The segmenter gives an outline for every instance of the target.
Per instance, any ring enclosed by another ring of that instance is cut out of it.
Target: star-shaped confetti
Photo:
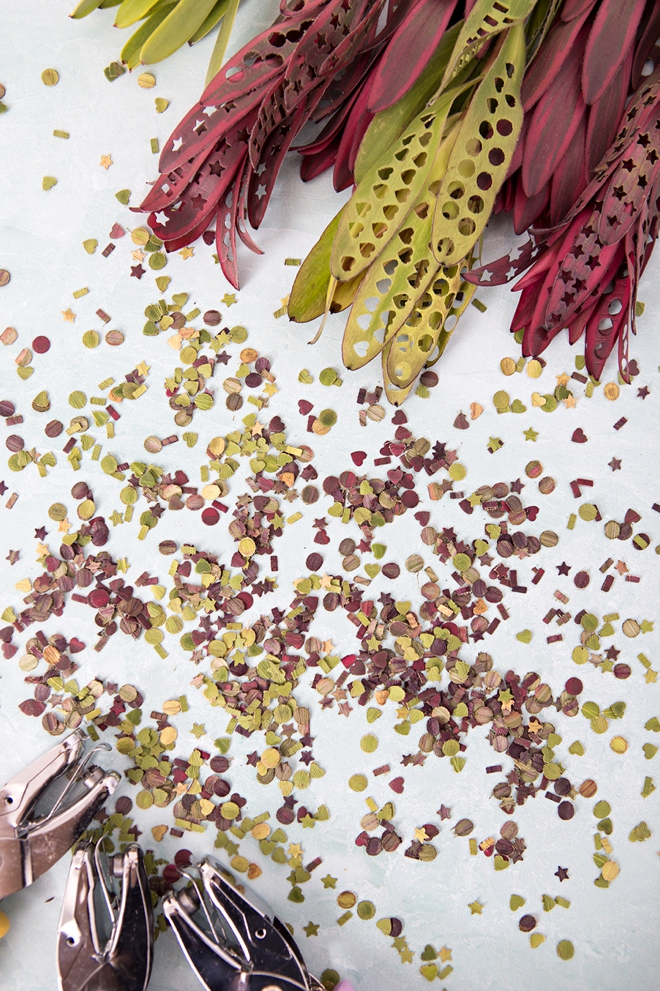
[[[503,441],[499,438],[490,437],[487,446],[490,452],[494,453],[503,446]]]
[[[644,386],[643,388],[638,388],[637,394],[639,398],[645,399],[650,393],[648,386]]]
[[[235,294],[224,293],[226,294],[222,298],[221,302],[228,307],[238,302],[237,301]]]
[[[619,573],[622,577],[626,573],[628,573],[627,565],[623,561],[619,560],[615,566],[615,568]]]
[[[570,879],[569,876],[568,869],[560,866],[558,866],[558,870],[556,871],[554,876],[558,877],[559,881],[562,882],[565,880]]]
[[[557,384],[560,386],[566,386],[569,380],[569,376],[565,373],[556,376]]]
[[[102,155],[100,159],[100,166],[107,170],[113,163],[111,155]]]
[[[658,674],[657,672],[650,668],[645,672],[645,682],[648,684],[657,682],[657,678]]]
[[[447,948],[444,946],[440,949],[439,955],[441,962],[446,962],[452,960],[452,950]]]
[[[400,951],[400,958],[402,963],[413,963],[413,954],[411,950],[406,946],[403,950]]]
[[[14,565],[19,559],[20,551],[16,550],[10,550],[6,558],[10,563],[10,565]]]
[[[185,246],[178,254],[185,260],[194,256],[194,248],[189,246]]]
[[[197,739],[199,739],[206,734],[205,726],[202,724],[193,723],[191,731],[192,735]]]
[[[569,574],[571,567],[564,562],[557,566],[556,565],[559,575],[565,576]]]
[[[8,489],[8,487],[4,481],[0,481],[0,495],[4,495],[5,493]]]
[[[325,889],[331,888],[329,889],[334,889],[336,885],[338,879],[329,874],[321,879]]]
[[[523,431],[526,441],[536,441],[539,435],[540,434],[531,427],[527,430]]]
[[[471,915],[477,914],[481,915],[484,906],[477,901],[471,902],[473,903],[468,903],[468,907],[469,907],[471,911]]]
[[[621,460],[613,457],[611,461],[608,464],[612,471],[616,471],[621,469]]]
[[[76,318],[76,314],[72,312],[70,308],[67,308],[67,310],[61,312],[65,321],[73,323]]]
[[[35,530],[35,539],[42,541],[44,540],[47,534],[46,528],[42,526],[41,528]]]
[[[563,401],[566,408],[575,408],[577,403],[576,397],[572,395],[567,396]]]
[[[307,925],[303,927],[304,932],[305,932],[307,937],[316,936],[318,935],[318,931],[320,927],[319,924],[315,924],[310,921]]]
[[[142,265],[138,263],[137,265],[131,267],[131,277],[134,277],[140,280],[146,271]]]
[[[132,250],[131,255],[132,259],[139,262],[142,262],[146,256],[145,252],[144,252],[139,249],[137,249],[133,251]]]
[[[643,634],[648,632],[652,632],[654,628],[654,623],[645,619],[640,625],[640,629]]]
[[[423,843],[428,840],[428,836],[425,827],[419,827],[414,829],[414,838],[419,841]]]
[[[450,819],[451,817],[451,809],[441,804],[441,806],[437,813],[440,817],[441,820]]]

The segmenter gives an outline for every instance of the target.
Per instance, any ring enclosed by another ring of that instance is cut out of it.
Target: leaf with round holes
[[[538,0],[477,0],[463,24],[453,52],[444,74],[442,86],[446,86],[468,62],[472,60],[486,42],[513,25],[521,23],[530,13]],[[523,64],[521,72],[524,68],[525,56],[523,52]]]
[[[345,366],[352,369],[362,367],[375,357],[410,316],[418,299],[422,296],[433,279],[438,267],[430,246],[436,189],[446,169],[457,131],[455,126],[446,137],[437,151],[427,186],[418,198],[405,223],[391,238],[384,249],[369,267],[355,299],[343,336],[342,353]]]
[[[459,266],[455,265],[450,269],[440,269],[427,295],[431,298],[425,307],[417,305],[414,316],[419,315],[418,323],[411,318],[393,339],[389,350],[387,370],[391,382],[400,388],[404,388],[413,383],[429,360],[434,364],[442,354],[461,316],[476,290],[475,286],[464,281]]]
[[[516,25],[510,29],[468,107],[439,192],[435,211],[432,248],[440,265],[451,266],[466,256],[481,234],[490,216],[496,195],[505,179],[517,142],[523,119],[520,90],[525,64],[525,39],[523,25]]]
[[[419,115],[394,145],[388,159],[371,169],[359,184],[347,206],[336,236],[331,257],[331,272],[340,282],[354,277],[373,263],[395,233],[403,226],[428,179],[446,119],[455,95],[453,91],[441,96]]]

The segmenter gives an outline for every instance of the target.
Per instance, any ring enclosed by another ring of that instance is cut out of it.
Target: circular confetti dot
[[[356,911],[359,918],[363,920],[371,920],[375,915],[376,910],[374,904],[370,901],[364,901],[358,902]]]
[[[614,736],[610,741],[610,747],[612,751],[618,754],[623,754],[628,750],[628,744],[624,737],[618,736]]]
[[[565,689],[570,695],[577,696],[581,694],[583,690],[583,685],[582,681],[578,678],[573,677],[568,679],[565,685]]]
[[[612,401],[616,400],[619,396],[620,392],[618,385],[614,382],[610,382],[605,385],[603,391],[605,396],[608,400]]]
[[[528,376],[533,378],[537,378],[541,376],[543,368],[540,362],[536,359],[533,359],[527,363],[526,369]]]
[[[207,507],[202,511],[201,516],[202,521],[205,525],[210,526],[216,525],[219,521],[220,517],[219,511],[213,507]]]
[[[56,69],[51,68],[47,68],[42,72],[41,77],[44,84],[49,87],[54,86],[59,82],[59,74]]]
[[[510,376],[514,374],[516,370],[516,363],[511,357],[506,357],[501,360],[500,365],[501,370],[506,376]]]
[[[618,875],[620,871],[619,865],[613,861],[607,861],[603,866],[601,872],[604,879],[609,882],[614,880]]]
[[[32,349],[38,354],[43,354],[49,351],[51,343],[48,337],[44,336],[37,336],[32,342]]]
[[[368,785],[368,779],[363,774],[354,774],[349,779],[349,787],[354,791],[360,792],[365,790]]]
[[[574,947],[571,941],[567,940],[561,940],[557,945],[556,951],[558,956],[563,960],[570,960],[574,955]]]
[[[601,819],[607,817],[611,811],[611,807],[609,803],[605,800],[601,800],[594,806],[593,813],[597,818]]]
[[[83,333],[82,340],[84,346],[89,349],[93,349],[99,346],[100,342],[100,335],[94,330],[90,330]]]
[[[360,746],[363,751],[367,753],[373,753],[378,747],[378,738],[372,734],[367,734],[360,739]]]

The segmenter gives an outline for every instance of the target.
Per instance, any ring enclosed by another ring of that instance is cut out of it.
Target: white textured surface
[[[257,888],[294,927],[312,971],[332,965],[363,991],[427,986],[415,962],[404,966],[373,923],[354,919],[340,929],[334,896],[345,887],[375,902],[378,916],[397,915],[415,955],[428,943],[452,947],[454,971],[445,983],[449,991],[493,991],[508,988],[654,991],[658,986],[658,794],[640,798],[644,775],[659,773],[642,755],[641,743],[658,741],[642,727],[649,716],[660,715],[659,685],[644,683],[640,650],[658,667],[658,632],[630,641],[618,633],[614,641],[634,672],[625,684],[593,669],[576,669],[569,658],[577,628],[563,627],[565,642],[547,646],[542,621],[557,587],[570,595],[572,608],[652,620],[658,618],[658,558],[651,549],[660,541],[660,519],[649,507],[660,498],[658,483],[658,256],[653,260],[639,293],[647,306],[633,350],[651,394],[643,403],[631,387],[612,405],[601,394],[548,416],[530,405],[531,391],[552,391],[557,373],[573,370],[573,353],[563,338],[552,345],[542,379],[502,378],[498,360],[516,352],[507,330],[515,299],[506,288],[482,294],[489,312],[468,311],[439,368],[442,381],[428,402],[413,398],[405,407],[413,433],[448,442],[469,470],[464,489],[522,476],[528,459],[539,458],[558,484],[553,496],[531,499],[542,507],[533,532],[556,528],[561,543],[536,557],[547,577],[525,595],[505,598],[512,617],[487,644],[499,669],[537,670],[558,692],[570,674],[584,678],[586,698],[605,706],[620,698],[628,703],[625,719],[597,738],[582,717],[555,720],[564,741],[557,750],[574,782],[593,775],[612,807],[614,854],[622,873],[607,891],[594,888],[592,802],[578,799],[575,819],[563,824],[549,801],[531,800],[514,816],[528,845],[524,862],[496,874],[489,859],[472,858],[444,821],[432,865],[403,858],[414,827],[433,820],[441,802],[474,821],[478,839],[498,833],[502,818],[483,768],[497,759],[478,730],[469,735],[463,774],[431,756],[425,767],[403,769],[407,790],[394,797],[381,777],[368,790],[380,804],[393,797],[404,848],[371,860],[354,846],[365,799],[346,788],[348,773],[368,770],[415,748],[416,730],[406,739],[392,732],[392,708],[373,726],[381,747],[367,756],[357,746],[367,724],[362,710],[343,720],[333,711],[320,713],[310,690],[298,692],[313,708],[314,753],[328,774],[300,798],[312,808],[326,802],[333,818],[311,831],[292,826],[288,837],[304,844],[305,862],[323,856],[299,907],[287,901],[286,869],[263,859],[249,840],[244,845],[265,870]],[[0,118],[0,266],[10,269],[13,281],[0,291],[0,325],[15,325],[20,339],[0,354],[0,396],[15,401],[26,422],[16,431],[43,452],[43,419],[29,405],[38,390],[49,389],[53,416],[69,421],[68,393],[77,386],[93,396],[97,382],[111,374],[119,379],[144,357],[151,366],[148,394],[118,422],[116,440],[103,446],[129,461],[142,455],[145,434],[165,436],[175,429],[161,384],[176,362],[165,338],[147,339],[141,333],[144,306],[160,297],[150,270],[140,282],[129,277],[131,238],[120,239],[110,259],[100,256],[114,222],[133,227],[137,220],[113,195],[127,186],[136,205],[157,165],[148,138],[164,139],[202,90],[210,42],[156,66],[157,88],[143,91],[128,74],[110,85],[101,73],[123,44],[111,27],[113,10],[71,22],[66,1],[4,0],[0,64],[9,112]],[[268,409],[284,418],[291,441],[311,441],[320,477],[351,467],[349,452],[357,448],[370,452],[364,472],[393,428],[388,422],[358,427],[356,389],[378,384],[378,367],[345,376],[342,389],[298,385],[300,368],[340,367],[341,316],[332,319],[314,350],[305,345],[312,333],[271,316],[290,288],[293,269],[283,266],[285,256],[303,257],[340,204],[327,175],[303,187],[293,157],[285,165],[259,240],[266,257],[240,255],[243,290],[229,312],[218,302],[229,288],[201,242],[190,260],[172,256],[164,273],[173,277],[169,290],[190,292],[189,306],[218,307],[229,322],[247,325],[250,344],[271,359],[279,390]],[[3,478],[20,497],[11,512],[0,507],[0,607],[21,605],[15,582],[37,574],[32,528],[54,529],[46,510],[55,500],[71,504],[70,485],[81,478],[93,487],[98,511],[108,516],[119,504],[116,484],[87,462],[74,478],[64,456],[44,480],[33,469]],[[173,639],[164,663],[143,641],[135,644],[117,635],[102,654],[80,653],[82,683],[97,675],[140,686],[147,711],[186,691],[192,710],[177,720],[182,754],[190,751],[192,721],[204,723],[212,741],[227,724],[189,686],[192,669]],[[13,928],[0,945],[0,982],[6,991],[51,991],[55,988],[54,939],[66,866],[63,862],[28,890],[3,903]],[[155,545],[166,537],[219,551],[231,543],[221,525],[210,531],[186,511],[165,515],[155,534],[139,544],[136,526],[112,529],[108,550],[129,560],[132,580],[144,569],[165,578],[166,564]],[[22,716],[16,705],[27,693],[16,663],[20,654],[0,666],[0,778],[7,778],[50,744],[38,721]],[[567,515],[578,507],[567,483],[584,474],[596,482],[586,500],[597,502],[604,518],[621,519],[629,505],[640,511],[652,547],[644,553],[607,541],[596,523],[565,530]],[[221,400],[211,413],[198,414],[192,427],[202,435],[196,450],[172,446],[155,459],[164,466],[199,468],[204,437],[228,432],[251,407],[232,418]],[[314,531],[302,520],[279,540],[280,584],[271,605],[289,603],[292,578],[302,574]],[[279,806],[277,790],[258,785],[242,756],[262,741],[235,739],[231,784],[248,798],[250,815]],[[169,934],[158,940],[153,991],[183,991],[197,986]],[[419,527],[409,512],[384,532],[388,559],[401,561],[414,549],[438,566],[418,540]],[[340,420],[327,438],[308,436],[296,406],[299,397],[336,408]],[[481,534],[483,518],[464,516],[455,502],[430,503],[433,526],[451,526],[470,540]],[[98,306],[127,337],[123,348],[88,351],[80,344],[83,331],[98,326]],[[92,641],[96,632],[88,609],[74,603],[43,629]],[[533,952],[507,905],[512,892],[524,895],[548,941]],[[599,564],[616,551],[643,580],[637,586],[618,579],[610,595],[600,594]],[[40,332],[53,341],[49,355],[34,357],[34,376],[21,383],[12,360]],[[277,4],[246,0],[239,16],[242,41],[267,23]],[[321,611],[315,632],[333,638],[342,654],[353,648],[352,627]],[[501,387],[529,405],[523,416],[496,416],[490,397]],[[592,584],[581,592],[554,570],[561,560],[591,570]],[[486,409],[465,433],[452,428],[455,415],[475,401]],[[334,522],[323,567],[338,569],[337,541],[347,532]],[[404,574],[393,586],[398,598],[418,599],[416,577]],[[572,938],[577,952],[570,963],[560,962],[553,949],[560,938]],[[643,818],[655,835],[644,843],[630,844],[627,833]],[[542,913],[542,893],[570,898],[571,908]],[[487,240],[487,257],[497,255],[509,236],[500,226]],[[626,757],[613,756],[607,741],[619,731],[631,744]],[[48,65],[60,71],[60,85],[46,89],[39,76]],[[197,853],[211,848],[212,827],[188,844]],[[143,830],[170,816],[153,810],[137,818]],[[566,747],[576,738],[586,745],[585,757],[570,757]],[[301,929],[310,919],[322,925],[318,938],[307,939]],[[328,872],[339,878],[335,892],[323,890],[319,877]],[[536,635],[528,647],[515,640],[515,633],[528,626]],[[489,436],[502,437],[505,446],[493,456],[485,449]],[[93,236],[100,242],[97,254],[88,257],[80,242]],[[558,863],[569,868],[571,880],[560,885],[554,876]],[[154,96],[172,101],[165,115],[155,115]],[[569,442],[578,425],[590,438],[585,446]],[[4,560],[10,548],[21,548],[20,561],[12,567]],[[532,425],[540,433],[536,444],[525,441],[522,431]],[[57,176],[56,188],[42,192],[43,175]],[[482,901],[483,915],[471,917],[467,902]],[[305,510],[306,521],[321,513],[323,501]],[[68,306],[78,314],[74,326],[61,318]],[[68,142],[52,137],[54,127],[71,132]],[[621,457],[623,470],[613,474],[606,462]],[[73,301],[72,291],[89,285],[89,296]],[[630,422],[618,433],[611,426],[622,415]],[[98,165],[105,153],[114,159],[107,172]],[[375,594],[392,583],[375,581]],[[604,379],[616,378],[611,362]]]

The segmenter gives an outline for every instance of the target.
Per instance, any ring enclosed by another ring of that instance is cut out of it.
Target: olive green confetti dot
[[[366,753],[374,753],[378,747],[378,740],[376,736],[372,734],[365,734],[360,741],[360,748]]]
[[[79,390],[76,390],[69,395],[69,404],[76,409],[81,409],[87,404],[87,397],[85,393]]]
[[[578,512],[580,518],[588,522],[595,520],[598,514],[597,506],[589,503],[585,503],[579,507]]]
[[[318,418],[321,423],[324,427],[332,427],[337,421],[337,415],[335,411],[331,409],[324,409],[319,413]]]
[[[465,467],[458,462],[454,462],[449,469],[449,476],[453,479],[451,480],[460,481],[466,477],[467,471]]]
[[[611,810],[610,804],[606,800],[601,800],[594,805],[593,813],[597,818],[602,819],[610,814]]]
[[[325,386],[331,386],[337,381],[338,377],[337,372],[332,368],[329,367],[322,370],[319,376],[320,383]]]
[[[567,940],[561,940],[557,945],[556,951],[561,960],[570,960],[574,955],[574,947],[571,941]]]
[[[42,72],[41,77],[42,80],[45,85],[51,87],[56,85],[59,81],[59,74],[56,69],[51,68],[47,68]]]
[[[361,774],[354,774],[349,779],[349,786],[353,791],[360,792],[365,790],[368,785],[368,780],[366,776]]]
[[[89,349],[93,349],[100,345],[100,336],[95,330],[89,330],[84,333],[82,337],[82,342],[85,347]]]
[[[364,900],[357,903],[357,913],[359,918],[363,920],[371,920],[375,915],[376,910],[374,904],[370,901]]]
[[[320,979],[325,991],[334,991],[334,989],[340,980],[340,976],[337,971],[331,969],[327,969],[322,972]]]
[[[154,270],[159,270],[165,267],[167,263],[167,259],[165,253],[160,251],[154,251],[149,256],[148,263],[150,268]]]

